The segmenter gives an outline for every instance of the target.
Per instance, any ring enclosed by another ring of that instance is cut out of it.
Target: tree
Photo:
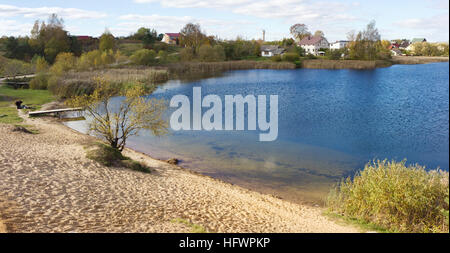
[[[43,21],[39,27],[39,20],[36,21],[31,32],[31,37],[28,42],[32,49],[33,49],[34,53],[45,57],[48,62],[53,63],[57,55],[62,52],[69,52],[71,49],[71,42],[68,35],[68,32],[64,30],[64,22],[62,18],[58,18],[57,14],[51,14],[48,20],[46,25]]]
[[[354,59],[363,60],[372,60],[381,59],[391,56],[387,53],[387,49],[382,46],[381,37],[378,30],[375,26],[376,25],[375,21],[371,21],[367,26],[365,30],[361,31],[357,34],[353,32],[348,35],[350,41],[349,46],[349,52],[350,58]]]
[[[44,57],[39,56],[35,55],[37,56],[33,59],[33,63],[34,63],[36,67],[35,68],[37,73],[42,72],[44,72],[48,70],[49,66],[47,62]]]
[[[105,30],[105,32],[101,35],[100,39],[99,46],[100,51],[113,50],[115,49],[115,39],[113,35],[107,30]]]
[[[75,68],[76,64],[76,57],[71,53],[64,52],[57,55],[55,62],[50,69],[50,73],[51,72],[56,75],[61,75],[71,69]]]
[[[298,41],[299,41],[305,37],[308,36],[312,35],[311,34],[308,30],[307,26],[304,24],[295,24],[290,27],[290,32],[293,37]]]
[[[146,46],[152,44],[158,40],[158,36],[156,30],[152,29],[151,31],[149,28],[142,27],[138,29],[138,30],[132,37],[137,40],[142,40],[143,44]]]
[[[203,41],[206,37],[206,35],[201,32],[201,29],[199,24],[188,23],[185,26],[180,32],[180,42],[179,42],[181,46],[190,47],[194,49],[195,51],[193,52],[196,52],[200,46],[201,46]]]
[[[314,34],[314,36],[318,36],[323,37],[325,36],[323,31],[319,30],[317,30]]]
[[[164,100],[152,99],[145,99],[146,92],[142,85],[135,85],[130,89],[118,92],[116,88],[110,83],[102,79],[96,79],[96,88],[91,95],[84,95],[71,98],[66,102],[69,106],[80,107],[84,108],[84,112],[88,114],[92,119],[89,124],[89,128],[90,132],[108,142],[111,147],[121,152],[125,148],[127,139],[131,136],[139,135],[142,129],[150,130],[156,137],[167,133],[168,126],[167,122],[163,119],[163,114],[167,107]],[[110,99],[118,95],[125,97],[117,107],[110,104]]]

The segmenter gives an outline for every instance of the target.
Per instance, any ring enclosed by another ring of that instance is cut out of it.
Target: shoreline
[[[126,149],[123,154],[137,161],[142,161],[151,167],[153,172],[148,174],[112,167],[105,167],[85,157],[85,144],[96,140],[95,138],[78,132],[53,119],[43,118],[29,118],[23,115],[25,121],[21,124],[30,125],[38,130],[39,134],[28,134],[11,131],[12,125],[0,124],[0,132],[7,137],[1,141],[8,149],[0,151],[0,181],[0,198],[7,200],[0,206],[1,218],[10,232],[190,232],[190,226],[172,221],[176,219],[184,219],[193,224],[198,224],[210,232],[360,232],[356,228],[346,225],[340,225],[322,214],[323,209],[293,203],[268,195],[256,192],[158,160],[137,151]]]

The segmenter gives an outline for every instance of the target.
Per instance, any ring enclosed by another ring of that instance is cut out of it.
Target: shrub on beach
[[[337,187],[330,192],[327,203],[331,211],[350,218],[356,219],[365,223],[370,223],[394,232],[448,232],[449,188],[449,173],[438,170],[426,171],[424,167],[417,165],[406,166],[405,161],[399,162],[383,160],[367,164],[364,169],[355,176],[342,181]]]
[[[151,171],[149,167],[142,163],[132,160],[128,157],[124,156],[121,152],[116,149],[102,143],[96,143],[93,148],[87,152],[86,157],[90,159],[98,162],[105,166],[110,167],[124,167],[129,169],[146,173],[150,173]]]

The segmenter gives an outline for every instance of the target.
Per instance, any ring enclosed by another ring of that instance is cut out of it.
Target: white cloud
[[[9,36],[23,36],[30,33],[31,30],[33,25],[32,23],[20,23],[14,20],[1,20],[0,18],[0,36],[6,35]]]
[[[189,16],[165,16],[154,14],[156,15],[147,15],[127,14],[119,17],[119,19],[124,21],[111,28],[110,29],[113,34],[122,35],[127,35],[136,31],[140,27],[149,27],[155,29],[160,33],[173,32],[179,32],[186,23],[199,23],[206,33],[212,35],[217,35],[223,38],[235,38],[237,30],[241,30],[254,25],[254,23],[246,20],[237,21],[223,20],[217,19],[197,18]]]
[[[407,19],[395,22],[394,25],[404,29],[408,29],[410,34],[411,32],[414,37],[422,37],[431,38],[438,41],[448,41],[449,32],[449,13],[438,15],[428,18],[415,18]]]
[[[95,11],[91,11],[75,8],[48,7],[28,8],[24,7],[20,7],[9,5],[0,5],[0,17],[12,17],[19,16],[27,18],[47,18],[50,14],[55,13],[61,17],[65,19],[80,19],[99,18],[103,18],[107,16],[105,13]]]
[[[358,6],[358,3],[345,4],[337,2],[321,2],[306,0],[258,0],[254,1],[246,0],[210,0],[206,1],[184,0],[135,0],[136,3],[159,3],[162,7],[179,8],[209,8],[230,10],[234,13],[263,18],[279,18],[283,19],[287,22],[324,22],[347,21],[356,19],[350,14],[347,11]]]

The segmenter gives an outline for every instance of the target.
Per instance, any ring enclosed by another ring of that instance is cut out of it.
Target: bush
[[[137,51],[130,57],[131,62],[137,65],[150,65],[156,62],[156,52],[153,50],[146,49],[142,49]]]
[[[48,75],[44,73],[40,72],[30,81],[29,86],[32,89],[47,89],[48,81]]]
[[[340,183],[329,195],[327,204],[331,210],[345,216],[376,225],[393,232],[448,232],[448,223],[446,223],[449,207],[448,201],[449,195],[449,173],[438,170],[426,171],[423,166],[415,165],[406,166],[405,161],[399,162],[383,160],[367,164],[364,169],[352,179],[348,178]]]
[[[180,50],[180,57],[181,61],[190,61],[194,59],[194,50],[191,48],[187,47]]]
[[[296,53],[286,53],[282,55],[282,60],[285,61],[294,62],[299,60],[299,55]]]
[[[71,53],[61,53],[56,56],[55,64],[54,62],[53,66],[49,69],[53,74],[60,75],[66,72],[71,69],[75,68],[76,64],[76,57]]]
[[[270,58],[270,59],[275,62],[280,62],[282,59],[280,55],[275,55]]]
[[[132,160],[127,157],[122,155],[120,151],[108,145],[101,143],[95,143],[94,149],[87,151],[86,157],[90,159],[98,162],[105,166],[110,167],[124,167],[129,169],[146,173],[150,173],[151,171],[149,167],[142,163]]]
[[[199,49],[198,56],[200,61],[208,62],[223,61],[225,60],[225,53],[223,47],[219,45],[212,47],[209,45],[202,45]]]

